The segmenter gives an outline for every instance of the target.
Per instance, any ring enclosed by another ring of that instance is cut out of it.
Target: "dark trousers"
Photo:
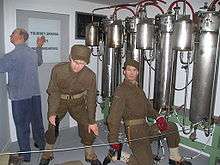
[[[33,138],[35,142],[39,147],[40,149],[44,149],[45,144],[44,135],[44,131],[42,115],[41,110],[41,97],[39,96],[33,96],[32,98],[21,100],[12,101],[12,112],[15,125],[18,142],[20,149],[20,151],[29,151],[31,150],[30,143],[30,123],[31,125],[33,136]],[[31,157],[31,154],[21,154],[25,160],[29,161]]]

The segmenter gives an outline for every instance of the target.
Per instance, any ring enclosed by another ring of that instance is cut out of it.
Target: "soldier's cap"
[[[133,59],[127,59],[124,64],[123,69],[126,69],[127,66],[132,66],[136,68],[138,71],[139,69],[139,62]]]
[[[79,45],[75,44],[77,45],[73,45],[71,49],[70,56],[73,60],[81,60],[85,61],[87,64],[91,61],[90,60],[91,49],[84,45]]]

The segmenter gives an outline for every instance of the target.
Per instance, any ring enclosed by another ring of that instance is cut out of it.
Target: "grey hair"
[[[24,42],[27,41],[28,37],[29,39],[29,34],[28,33],[25,29],[21,28],[16,28],[16,32],[17,30],[19,34],[20,35],[24,38]]]

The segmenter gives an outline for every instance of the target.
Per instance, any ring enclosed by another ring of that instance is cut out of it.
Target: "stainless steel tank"
[[[111,48],[121,48],[123,44],[123,30],[122,21],[120,20],[116,20],[114,21],[110,24],[108,25],[107,32],[107,46]]]
[[[156,33],[157,39],[156,48],[156,52],[155,59],[156,57],[155,68],[154,93],[154,97],[153,106],[157,111],[164,110],[168,110],[173,106],[175,89],[174,88],[175,81],[176,63],[176,56],[173,51],[172,48],[173,27],[175,19],[175,16],[167,14],[163,14],[165,15],[157,15],[155,19],[156,21],[155,23],[158,28]]]
[[[119,48],[109,48],[107,45],[108,37],[107,32],[108,34],[108,29],[109,25],[114,21],[107,19],[103,21],[104,27],[105,38],[104,41],[104,53],[102,56],[102,88],[101,95],[103,98],[107,98],[112,96],[116,88],[119,84],[121,81],[121,49]]]
[[[136,17],[129,17],[125,19],[125,27],[126,45],[127,45],[126,50],[126,59],[130,58],[135,60],[139,62],[140,63],[139,74],[138,81],[140,86],[143,87],[144,75],[144,56],[142,54],[141,50],[136,48],[137,38],[137,24],[140,23],[140,18]]]
[[[198,32],[199,38],[199,42],[197,50],[194,55],[195,62],[193,68],[193,77],[191,97],[190,114],[190,118],[189,118],[192,123],[197,123],[201,121],[207,121],[213,115],[214,111],[215,100],[216,92],[217,81],[218,71],[219,60],[220,50],[219,52],[220,44],[220,37],[219,33],[220,23],[220,12],[215,12],[211,11],[209,12],[200,12],[196,13],[199,19],[199,27],[200,31]]]
[[[173,43],[173,49],[179,51],[188,51],[192,50],[192,20],[190,20],[190,16],[184,15],[179,17],[178,20],[175,21],[174,26]]]
[[[152,50],[153,48],[154,31],[154,27],[153,20],[148,18],[147,18],[140,20],[140,21],[137,25],[137,34],[136,47],[137,49]]]
[[[86,28],[86,37],[85,42],[87,46],[98,46],[99,42],[98,35],[98,27],[95,23],[91,23],[87,25]]]

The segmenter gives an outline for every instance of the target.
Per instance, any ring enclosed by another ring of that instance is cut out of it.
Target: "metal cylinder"
[[[99,42],[98,35],[98,26],[97,26],[93,23],[91,23],[87,25],[86,28],[86,37],[85,42],[87,46],[98,46]]]
[[[189,16],[183,15],[185,16],[181,16],[177,21],[176,19],[174,26],[173,43],[173,49],[179,51],[188,51],[192,50],[192,20],[190,20],[190,16]]]
[[[143,19],[145,20],[141,20],[137,25],[137,34],[136,47],[137,49],[152,50],[153,48],[154,29],[154,27],[153,23],[151,19]]]
[[[107,46],[110,48],[121,48],[123,43],[122,44],[123,40],[123,30],[122,21],[120,20],[115,20],[115,21],[108,25],[107,32]]]
[[[136,48],[137,38],[137,24],[140,22],[140,18],[134,17],[129,17],[125,19],[125,27],[126,45],[126,59],[128,59],[130,58],[135,60],[139,62],[140,63],[139,72],[138,82],[141,87],[143,87],[144,75],[144,56],[142,54],[141,50]]]
[[[167,14],[163,15],[157,15],[156,18],[156,24],[158,28],[156,32],[156,37],[157,35],[156,42],[156,53],[155,58],[156,56],[155,69],[154,91],[154,97],[153,106],[157,111],[164,110],[168,110],[173,106],[174,100],[174,94],[175,90],[174,89],[176,70],[176,56],[173,51],[172,48],[173,24],[174,25],[175,16]]]
[[[195,61],[193,68],[193,77],[191,97],[190,114],[189,120],[193,123],[197,123],[201,121],[208,121],[214,112],[215,99],[217,82],[218,70],[219,60],[220,50],[219,52],[220,46],[220,37],[219,33],[220,23],[220,12],[206,12],[204,13],[197,13],[197,15],[200,19],[199,26],[200,31],[199,34],[199,38],[198,51],[195,51],[194,57]]]
[[[218,32],[220,23],[220,19],[219,18],[220,12],[215,11],[211,11],[209,12],[200,12],[196,13],[199,19],[199,23],[200,31],[209,32]]]
[[[107,98],[112,96],[116,88],[119,84],[121,81],[121,52],[120,48],[109,48],[107,45],[108,37],[108,29],[109,25],[114,21],[107,19],[102,21],[104,26],[103,25],[105,35],[104,44],[104,52],[102,56],[102,83],[101,89],[102,87],[101,95],[103,98]]]

